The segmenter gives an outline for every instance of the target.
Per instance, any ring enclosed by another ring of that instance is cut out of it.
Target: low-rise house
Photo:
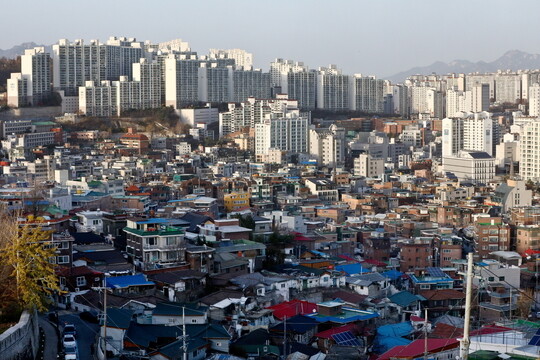
[[[425,290],[453,289],[454,280],[450,276],[442,272],[436,276],[428,275],[421,276],[409,275],[415,294]]]
[[[127,226],[124,230],[127,240],[127,246],[126,250],[128,255],[132,257],[134,264],[146,270],[149,270],[162,267],[171,267],[177,265],[185,264],[185,252],[186,246],[184,238],[184,231],[178,227],[171,225],[169,220],[156,218],[146,219],[131,218],[127,220]]]
[[[244,354],[244,356],[260,357],[261,356],[277,358],[280,356],[280,348],[272,343],[271,342],[271,336],[268,330],[264,329],[257,329],[241,337],[231,344],[231,354]]]
[[[137,274],[135,275],[130,275],[110,277],[106,277],[106,286],[112,289],[112,292],[119,295],[143,294],[147,294],[155,289],[155,283],[146,279],[145,275],[141,274]]]
[[[380,355],[376,360],[405,359],[414,359],[422,357],[427,353],[430,359],[438,360],[453,359],[459,355],[459,341],[454,338],[449,339],[419,339],[414,341],[407,345],[399,345]]]
[[[355,291],[356,293],[374,298],[385,295],[385,291],[388,292],[389,284],[387,279],[379,273],[374,273],[360,274],[353,276],[347,277],[346,280],[347,287]]]
[[[308,344],[309,340],[314,336],[317,331],[318,325],[318,321],[307,316],[301,315],[297,315],[290,318],[285,318],[284,321],[274,326],[269,329],[271,336],[276,337],[279,341],[283,342],[285,333],[288,341],[295,341],[304,344]]]
[[[425,300],[424,296],[415,295],[408,291],[402,291],[389,296],[390,306],[396,309],[396,314],[400,317],[402,321],[406,321],[408,316],[409,317],[412,315],[417,314],[420,309],[421,301]]]
[[[298,315],[304,315],[311,314],[317,310],[317,304],[306,301],[296,299],[292,299],[294,300],[284,302],[268,307],[268,309],[272,310],[275,318],[279,320],[283,320],[285,318],[291,318]]]
[[[151,313],[151,323],[157,325],[161,324],[170,325],[184,325],[184,318],[186,324],[204,324],[208,323],[208,307],[192,304],[169,302],[162,302],[157,304]]]
[[[424,298],[425,298],[424,303],[429,310],[427,315],[432,319],[447,314],[453,316],[463,316],[465,308],[464,303],[465,295],[463,292],[452,289],[440,289],[438,290],[430,290],[422,291],[418,294]]]
[[[119,308],[107,308],[107,313],[105,323],[101,326],[100,333],[101,337],[105,339],[105,334],[107,335],[106,340],[106,351],[109,351],[116,355],[123,349],[123,344],[126,333],[130,326],[133,316],[133,311]]]
[[[182,301],[193,301],[203,294],[206,286],[206,278],[207,274],[192,270],[175,270],[173,271],[161,271],[147,272],[148,278],[156,283],[157,289],[162,291],[165,297],[167,297],[171,302]]]
[[[378,313],[374,312],[345,307],[343,302],[334,300],[320,303],[317,304],[317,312],[312,314],[306,315],[312,317],[321,323],[329,323],[327,324],[337,326],[360,321],[364,321],[368,323],[373,319],[379,317]]]

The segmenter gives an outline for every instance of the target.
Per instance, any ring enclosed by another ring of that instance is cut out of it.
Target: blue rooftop
[[[155,283],[147,280],[143,274],[139,274],[135,275],[128,275],[124,276],[110,277],[106,278],[106,283],[107,287],[116,289],[125,288],[132,286],[155,285]]]
[[[344,272],[348,275],[367,273],[371,272],[371,271],[362,267],[361,264],[357,263],[352,263],[354,264],[349,264],[339,265],[335,267],[335,270]]]

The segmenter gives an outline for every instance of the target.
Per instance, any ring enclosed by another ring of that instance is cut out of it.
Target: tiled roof
[[[437,290],[428,290],[420,292],[420,296],[421,295],[428,300],[438,300],[459,299],[464,299],[466,295],[462,292],[457,290],[451,289],[439,289]]]

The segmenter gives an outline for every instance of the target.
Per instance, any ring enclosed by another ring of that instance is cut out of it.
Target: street
[[[96,335],[99,329],[99,325],[91,323],[85,321],[80,319],[78,313],[73,314],[69,313],[67,314],[61,314],[59,317],[60,324],[69,323],[74,324],[77,332],[77,341],[79,356],[80,360],[93,360],[93,355],[91,351],[92,346],[94,343]]]

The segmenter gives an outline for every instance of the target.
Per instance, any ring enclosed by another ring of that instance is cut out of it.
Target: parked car
[[[76,329],[74,325],[72,324],[65,324],[63,330],[63,335],[71,335],[76,338]]]
[[[66,348],[72,347],[76,346],[76,340],[74,336],[70,334],[66,334],[63,338],[63,346]]]
[[[64,359],[67,360],[78,360],[78,350],[76,346],[71,346],[73,347],[65,347],[64,350],[64,355],[65,353]]]

